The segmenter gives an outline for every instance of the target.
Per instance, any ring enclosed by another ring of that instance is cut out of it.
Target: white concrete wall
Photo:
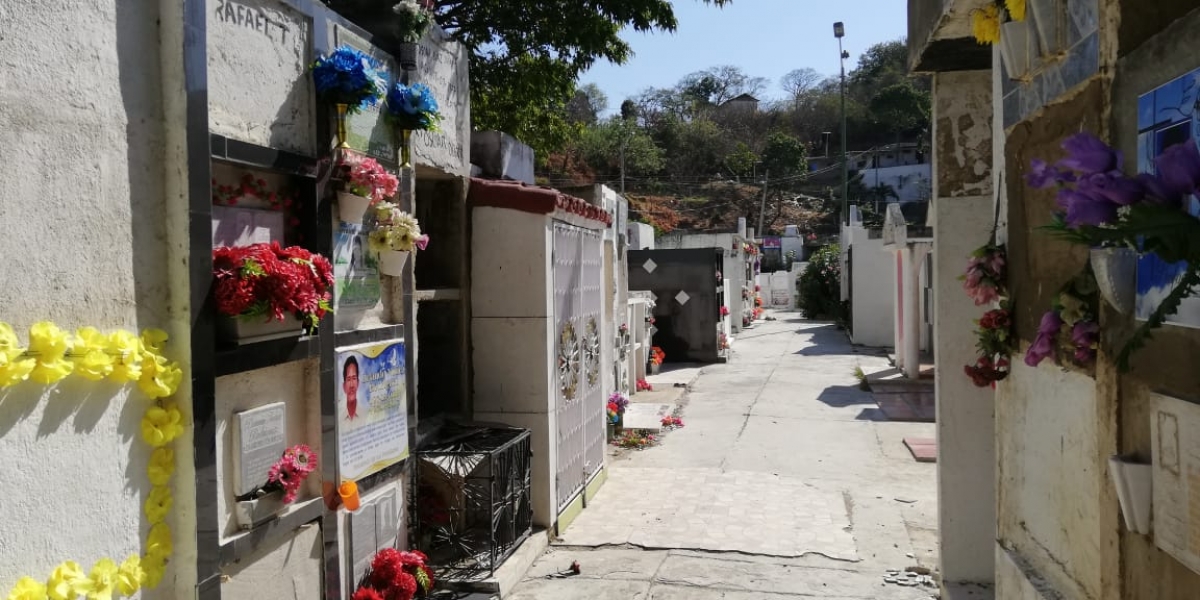
[[[655,249],[654,229],[651,225],[644,223],[635,223],[628,223],[629,248],[635,250],[649,249],[651,250]]]
[[[323,565],[323,542],[320,528],[314,524],[300,529],[294,537],[284,539],[269,547],[264,548],[246,560],[232,566],[225,574],[221,583],[222,598],[252,598],[279,597],[280,590],[284,590],[289,600],[319,600],[324,597],[322,581]]]
[[[1110,416],[1101,412],[1095,398],[1095,381],[1087,375],[1063,371],[1046,362],[1039,368],[1026,367],[1018,355],[1009,378],[999,386],[995,404],[996,413],[999,543],[1027,564],[1025,570],[997,569],[996,598],[1006,600],[1028,597],[1025,591],[1033,577],[1041,579],[1064,598],[1100,598],[1103,563],[1103,545],[1116,542],[1116,528],[1109,529],[1108,512],[1115,516],[1117,507],[1108,505],[1113,494],[1104,464],[1114,450],[1101,440],[1109,437]]]
[[[173,217],[167,207],[183,201],[167,177],[185,171],[169,141],[177,132],[166,128],[164,98],[178,99],[181,56],[160,53],[160,39],[180,39],[176,20],[160,27],[157,3],[5,3],[0,12],[0,79],[0,213],[0,252],[8,258],[0,287],[1,319],[13,325],[24,342],[30,323],[48,319],[69,330],[88,325],[104,330],[160,327],[173,335],[165,353],[188,367],[188,289],[176,248],[187,246],[186,222]],[[149,451],[141,439],[140,422],[148,401],[137,389],[71,377],[50,389],[28,381],[0,392],[0,489],[6,489],[0,533],[0,590],[7,591],[21,575],[44,581],[61,561],[74,560],[87,569],[104,556],[119,561],[141,551],[146,529],[141,509],[150,488],[145,472]],[[191,597],[195,579],[193,535],[176,535],[174,555],[161,586],[143,598]],[[176,442],[176,500],[169,521],[177,531],[193,530],[191,431]],[[190,396],[186,389],[175,396],[190,420]],[[163,72],[176,74],[164,84]]]
[[[476,420],[499,422],[530,429],[533,454],[532,467],[532,501],[535,524],[551,528],[557,513],[555,486],[557,458],[557,433],[554,386],[558,376],[550,367],[555,346],[553,322],[551,256],[553,239],[550,219],[527,213],[492,207],[478,207],[474,209],[474,225],[472,237],[472,335]]]
[[[894,253],[884,249],[882,239],[868,239],[864,234],[861,239],[854,239],[852,257],[853,300],[852,304],[853,326],[853,343],[874,347],[892,347],[894,343],[895,266]]]
[[[994,578],[994,542],[996,535],[995,431],[994,425],[995,392],[989,388],[977,388],[963,372],[962,365],[973,364],[976,353],[973,321],[986,312],[966,295],[958,278],[964,271],[968,255],[986,242],[991,228],[991,199],[987,197],[943,199],[935,203],[934,289],[937,305],[935,316],[934,351],[938,359],[935,380],[937,418],[940,557],[943,580],[950,582],[991,582]]]

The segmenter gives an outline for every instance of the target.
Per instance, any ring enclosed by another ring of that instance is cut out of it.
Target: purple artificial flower
[[[1090,346],[1096,343],[1099,326],[1095,321],[1089,320],[1079,320],[1074,326],[1072,330],[1072,342],[1077,346]]]
[[[1155,177],[1161,185],[1160,192],[1167,196],[1163,200],[1171,203],[1174,198],[1193,194],[1200,186],[1200,152],[1194,142],[1190,140],[1170,147],[1155,159],[1156,172]]]
[[[1117,151],[1089,132],[1082,132],[1067,138],[1062,144],[1062,148],[1067,151],[1068,157],[1061,160],[1058,165],[1065,168],[1086,173],[1100,173],[1122,169],[1123,159],[1121,153]]]
[[[1036,367],[1044,360],[1053,354],[1056,337],[1063,323],[1057,311],[1051,310],[1044,314],[1039,327],[1038,334],[1030,348],[1027,352],[1024,360],[1025,364],[1031,367]]]
[[[424,234],[414,239],[414,244],[418,250],[424,251],[427,247],[430,240],[429,235]]]
[[[1058,205],[1066,211],[1065,221],[1070,228],[1077,228],[1081,226],[1096,226],[1115,221],[1118,215],[1118,206],[1104,198],[1092,196],[1073,189],[1062,189],[1058,195]]]
[[[1145,189],[1147,194],[1147,202],[1177,207],[1181,205],[1182,197],[1183,194],[1175,190],[1168,188],[1164,182],[1154,175],[1145,173],[1138,174],[1138,179]]]
[[[1095,321],[1087,320],[1081,320],[1076,323],[1072,330],[1072,342],[1076,348],[1074,356],[1076,362],[1082,364],[1089,364],[1094,360],[1096,352],[1094,347],[1098,339],[1099,325]]]
[[[1127,177],[1118,171],[1103,173],[1097,173],[1081,178],[1078,183],[1077,188],[1079,192],[1095,198],[1102,198],[1120,206],[1125,206],[1139,202],[1145,197],[1145,189],[1141,182],[1136,179]]]
[[[1030,171],[1026,176],[1026,180],[1029,186],[1038,189],[1043,189],[1048,187],[1056,181],[1060,173],[1058,169],[1042,160],[1034,159],[1031,163],[1031,167]]]

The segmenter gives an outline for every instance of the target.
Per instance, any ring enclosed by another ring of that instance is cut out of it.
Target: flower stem
[[[1143,347],[1147,341],[1152,338],[1152,330],[1161,327],[1165,322],[1167,317],[1177,312],[1183,300],[1189,296],[1193,287],[1200,285],[1200,263],[1189,261],[1185,272],[1179,282],[1158,306],[1145,323],[1140,325],[1123,347],[1118,357],[1118,369],[1123,373],[1130,371],[1130,361],[1132,354]]]

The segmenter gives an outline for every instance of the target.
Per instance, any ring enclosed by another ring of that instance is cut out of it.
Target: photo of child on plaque
[[[406,374],[403,341],[391,344],[373,345],[343,350],[337,354],[337,392],[338,440],[340,452],[340,471],[343,479],[357,479],[378,471],[406,458],[409,452],[408,445]]]

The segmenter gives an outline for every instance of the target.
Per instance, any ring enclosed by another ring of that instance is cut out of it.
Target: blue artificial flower
[[[341,46],[328,56],[319,59],[313,64],[312,73],[318,96],[322,101],[331,104],[345,104],[349,106],[349,112],[354,113],[366,107],[376,105],[383,88],[376,61],[369,56],[349,46]]]
[[[438,111],[438,105],[431,90],[425,85],[418,83],[407,86],[402,83],[397,82],[388,92],[386,101],[387,105],[387,116],[392,123],[403,130],[425,130],[436,131],[438,123],[442,118]]]

